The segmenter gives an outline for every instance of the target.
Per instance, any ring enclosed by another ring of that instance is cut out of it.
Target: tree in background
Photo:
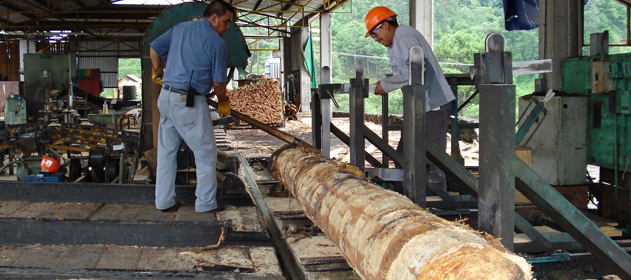
[[[448,74],[469,73],[469,66],[473,65],[473,54],[484,51],[484,39],[491,32],[501,33],[506,37],[507,51],[513,52],[513,61],[535,60],[538,56],[538,30],[509,32],[504,29],[504,18],[502,5],[500,1],[480,0],[435,0],[434,52],[444,72]],[[364,16],[373,7],[383,5],[387,6],[397,13],[400,24],[409,25],[409,6],[407,1],[399,1],[387,4],[365,0],[356,0],[333,13],[332,33],[333,37],[333,82],[338,83],[348,83],[354,72],[352,71],[355,58],[351,54],[388,58],[387,49],[370,39],[364,38],[365,31]],[[375,58],[357,57],[365,60],[365,64],[375,66],[374,71],[369,67],[366,76],[373,84],[390,72],[389,60]],[[532,93],[534,86],[534,76],[529,77],[517,76],[514,81],[519,95]],[[389,111],[394,114],[402,114],[402,93],[398,90],[389,94]],[[381,98],[372,96],[366,100],[366,112],[381,113]],[[478,118],[478,102],[476,97],[461,114],[467,117]],[[472,87],[460,87],[458,94],[461,103],[475,91]],[[340,96],[337,101],[343,105],[341,110],[348,110],[348,96]]]

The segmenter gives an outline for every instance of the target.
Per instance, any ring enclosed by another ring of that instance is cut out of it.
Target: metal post
[[[461,155],[459,145],[459,125],[458,114],[457,109],[454,117],[451,121],[451,157],[459,161],[464,165],[464,160]],[[451,89],[455,97],[455,104],[453,108],[457,108],[458,102],[458,80],[455,76],[450,79]]]
[[[502,35],[493,33],[486,37],[486,53],[476,54],[476,59],[480,77],[478,88],[480,92],[480,163],[479,194],[478,198],[479,208],[479,229],[487,232],[502,239],[502,243],[508,250],[513,250],[514,244],[514,215],[515,177],[510,167],[515,158],[515,87],[512,83],[512,61],[509,52],[504,52],[504,39]]]
[[[322,114],[320,106],[321,105],[320,100],[320,93],[316,90],[312,90],[312,97],[311,102],[313,107],[311,111],[312,111],[312,142],[314,147],[321,149],[322,145],[322,137],[321,133],[322,129]],[[328,127],[328,123],[324,123],[327,125]]]
[[[350,128],[350,163],[362,171],[365,169],[365,158],[364,154],[365,146],[364,136],[365,104],[364,98],[366,98],[367,90],[367,81],[364,80],[364,62],[360,60],[356,60],[354,63],[355,69],[355,78],[351,80],[351,87],[349,92]]]
[[[332,120],[332,106],[330,98],[324,98],[323,99],[321,95],[320,104],[319,108],[321,112],[322,138],[322,144],[321,148],[322,154],[325,158],[330,159],[330,148],[331,146],[330,141],[331,137],[330,128],[330,124]],[[321,70],[321,84],[331,84],[331,72],[329,66],[324,66]]]
[[[320,63],[322,68],[320,77],[321,81],[321,84],[330,84],[332,81],[331,66],[332,68],[332,13],[321,13],[319,17],[320,21]],[[322,148],[321,146],[322,155],[329,159],[330,157],[330,124],[332,117],[331,97],[334,93],[330,93],[331,96],[326,96],[326,99],[321,99],[321,104],[320,105],[322,117]],[[321,93],[321,98],[325,96]]]
[[[390,127],[389,122],[389,112],[388,95],[386,94],[382,96],[382,138],[385,143],[388,143]],[[388,155],[384,152],[383,154],[382,152],[382,167],[385,168],[389,168],[389,159]]]
[[[425,132],[425,97],[426,93],[423,74],[424,64],[424,56],[422,48],[419,46],[410,47],[409,54],[409,85],[402,88],[403,96],[403,123],[402,130],[404,131],[403,146],[404,153],[403,158],[403,163],[404,181],[403,183],[405,194],[421,207],[425,207],[426,201],[426,161],[425,140],[424,136]]]

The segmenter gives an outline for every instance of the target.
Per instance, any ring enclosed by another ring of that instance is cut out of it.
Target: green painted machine
[[[587,98],[586,138],[586,158],[588,164],[600,166],[600,181],[606,184],[600,184],[598,188],[590,188],[590,192],[599,200],[599,210],[603,216],[610,218],[617,218],[618,222],[625,224],[629,221],[630,198],[629,193],[631,182],[627,173],[631,172],[631,53],[617,54],[607,54],[607,50],[598,50],[598,53],[585,57],[571,58],[565,59],[562,63],[563,91],[568,94],[582,96]]]
[[[27,106],[27,117],[32,118],[34,122],[40,118],[48,119],[47,105],[51,103],[51,98],[50,91],[54,89],[61,90],[71,90],[71,86],[76,76],[76,67],[75,56],[71,54],[56,54],[30,53],[24,55],[24,78],[25,98]]]
[[[10,125],[19,125],[27,123],[26,105],[26,101],[19,96],[20,95],[15,94],[8,98],[6,103],[5,112],[5,124]]]

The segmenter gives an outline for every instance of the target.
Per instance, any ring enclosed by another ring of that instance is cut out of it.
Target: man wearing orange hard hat
[[[452,103],[455,97],[427,41],[419,31],[412,27],[398,24],[397,19],[397,14],[385,6],[379,6],[370,10],[365,17],[365,22],[367,30],[365,37],[369,36],[388,49],[393,76],[384,78],[379,81],[374,94],[383,95],[394,90],[399,89],[408,84],[409,75],[408,71],[409,49],[413,46],[419,46],[424,50],[425,68],[424,74],[425,84],[428,88],[426,98],[426,131],[431,141],[436,142],[444,151],[446,147],[446,134],[451,113]],[[445,175],[437,166],[430,162],[429,183],[437,184],[446,191]],[[402,142],[396,150],[402,151]]]

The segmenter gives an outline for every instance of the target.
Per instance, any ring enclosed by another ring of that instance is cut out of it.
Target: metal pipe
[[[464,225],[442,219],[423,209],[404,196],[369,182],[360,170],[350,165],[337,163],[326,159],[316,152],[311,152],[301,148],[281,148],[272,159],[272,166],[276,177],[295,197],[304,208],[306,214],[330,239],[338,247],[349,264],[364,279],[531,279],[530,265],[522,258],[505,249],[496,238],[473,230]]]

